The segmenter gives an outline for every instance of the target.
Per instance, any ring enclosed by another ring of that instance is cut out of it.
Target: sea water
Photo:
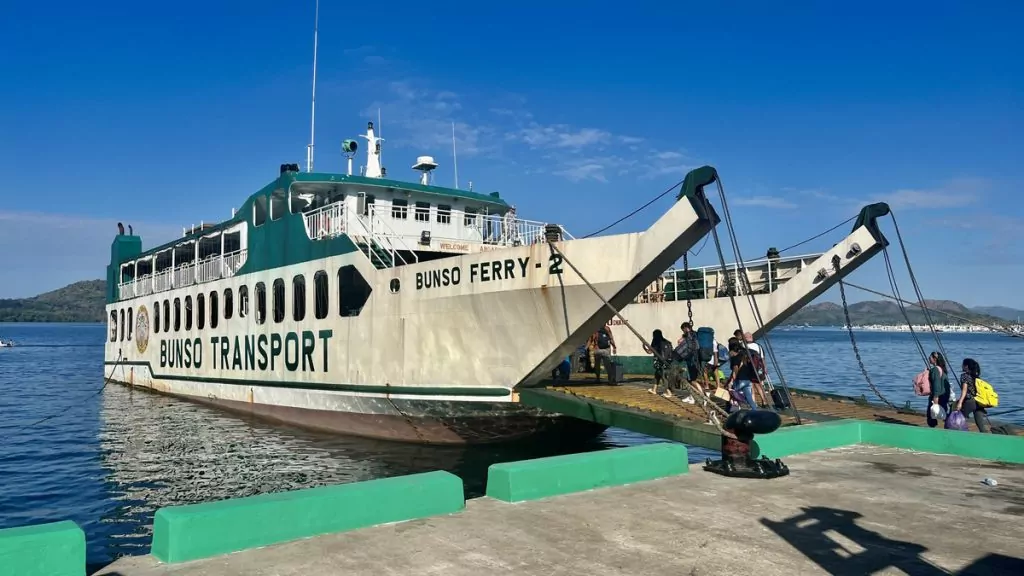
[[[460,475],[470,497],[483,493],[487,467],[493,463],[553,455],[565,451],[557,446],[507,447],[430,447],[320,434],[266,423],[187,402],[115,385],[103,387],[104,324],[0,324],[0,336],[17,341],[17,347],[0,351],[0,528],[69,519],[78,522],[87,534],[89,563],[94,569],[120,556],[148,553],[153,513],[157,508],[441,469]],[[845,331],[823,329],[781,330],[770,335],[784,378],[790,386],[876,399],[864,381]],[[957,367],[965,355],[979,360],[985,376],[1000,392],[1001,410],[1024,406],[1024,395],[1015,378],[1024,368],[1024,340],[990,334],[943,334],[942,341]],[[924,366],[909,333],[855,333],[869,375],[887,399],[900,406],[908,400],[921,409],[925,400],[913,395],[911,377]],[[660,440],[612,428],[595,441],[577,450],[599,450]],[[712,453],[692,448],[691,459],[696,463]],[[1024,411],[1004,419],[1024,424]],[[933,340],[922,338],[926,353],[937,347]]]

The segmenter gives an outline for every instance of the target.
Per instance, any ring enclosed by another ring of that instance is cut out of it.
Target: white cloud
[[[972,177],[962,177],[948,180],[937,188],[925,189],[901,188],[885,194],[877,195],[875,201],[887,202],[891,208],[896,209],[910,208],[915,209],[939,209],[963,207],[975,203],[989,186],[987,179]]]
[[[797,204],[785,198],[779,196],[763,195],[754,195],[756,196],[738,197],[731,202],[738,206],[746,206],[779,209],[789,209],[796,208]]]
[[[575,152],[610,142],[612,136],[610,132],[595,128],[573,128],[564,124],[555,124],[545,126],[532,122],[529,126],[508,134],[508,139],[521,141],[531,147],[537,149],[562,149]]]

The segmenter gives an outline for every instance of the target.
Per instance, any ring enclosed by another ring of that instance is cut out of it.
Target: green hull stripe
[[[164,380],[254,386],[311,390],[412,395],[429,396],[473,396],[506,397],[511,394],[511,390],[507,388],[465,387],[427,387],[356,384],[326,384],[272,380],[239,379],[166,374],[157,374],[148,361],[121,361],[120,365],[145,367],[149,369],[154,378]],[[105,366],[112,366],[119,363],[115,361],[104,361]]]
[[[576,454],[566,455],[492,465],[488,468],[486,493],[488,497],[508,502],[518,502],[538,499],[599,488],[617,486],[688,473],[688,453],[685,445],[672,443],[655,444]]]

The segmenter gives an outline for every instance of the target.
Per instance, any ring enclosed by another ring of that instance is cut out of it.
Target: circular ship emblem
[[[145,353],[148,346],[149,334],[149,318],[147,308],[143,305],[139,307],[136,315],[135,338],[137,349],[140,354]]]

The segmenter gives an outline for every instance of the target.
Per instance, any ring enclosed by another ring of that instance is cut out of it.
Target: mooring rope
[[[16,428],[15,430],[22,430],[33,427],[64,414],[73,408],[82,405],[85,400],[89,400],[102,392],[110,382],[117,368],[120,364],[122,359],[122,351],[119,349],[119,354],[109,376],[107,376],[103,384],[100,388],[76,402],[67,406],[63,409],[57,412],[32,423]]]

